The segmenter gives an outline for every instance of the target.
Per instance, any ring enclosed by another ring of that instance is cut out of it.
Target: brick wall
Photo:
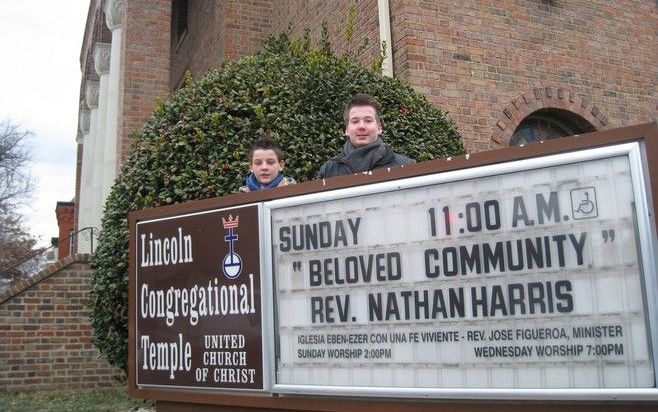
[[[394,73],[446,112],[456,122],[468,151],[481,151],[507,145],[512,133],[524,117],[539,109],[560,108],[580,116],[598,130],[638,124],[656,119],[658,76],[657,53],[658,6],[654,0],[580,1],[573,0],[501,1],[485,2],[473,0],[463,2],[414,0],[390,0]],[[294,37],[301,36],[307,28],[315,40],[319,40],[321,23],[327,22],[333,50],[338,54],[358,48],[367,37],[371,45],[362,53],[361,62],[369,67],[378,53],[379,30],[376,0],[341,0],[319,1],[278,0],[272,3],[270,33],[278,33],[290,26]],[[214,3],[190,2],[190,35],[187,43],[171,56],[176,59],[176,77],[180,79],[186,66],[197,76],[218,65],[222,59],[238,57],[255,52],[254,43],[248,42],[249,32],[261,34],[266,23],[254,30],[254,18],[236,18],[262,12],[259,1],[242,2],[240,10],[235,8],[235,1]],[[350,43],[345,39],[351,9],[354,13],[354,38]],[[235,33],[241,33],[237,43]]]
[[[518,2],[390,0],[394,75],[406,81],[454,120],[469,151],[481,151],[507,145],[513,131],[523,118],[537,109],[561,108],[578,115],[599,130],[647,122],[656,118],[658,67],[654,62],[657,53],[658,5],[650,0],[608,1],[545,0]],[[319,40],[322,21],[327,23],[333,49],[338,55],[355,50],[368,38],[371,44],[361,54],[361,62],[368,67],[379,53],[379,27],[376,0],[334,0],[328,1],[264,0],[208,2],[189,2],[187,35],[170,49],[170,3],[153,0],[126,1],[126,23],[124,43],[120,160],[125,160],[130,144],[129,133],[141,128],[153,111],[156,100],[181,84],[184,72],[188,69],[196,79],[225,60],[257,53],[266,37],[291,27],[293,36],[301,36],[307,28],[315,40]],[[354,38],[348,42],[346,33],[351,18],[350,10],[353,14]]]
[[[468,150],[477,151],[488,149],[495,135],[503,145],[524,114],[513,112],[517,105],[529,104],[534,109],[547,107],[556,102],[570,110],[583,115],[597,129],[613,128],[651,121],[656,116],[658,72],[655,57],[658,53],[657,31],[658,23],[658,9],[655,1],[555,1],[549,0],[516,2],[508,1],[483,2],[475,0],[461,2],[408,0],[392,2],[392,13],[395,17],[393,36],[396,75],[406,80],[438,106],[447,111],[458,126]],[[554,98],[560,89],[563,99]],[[507,117],[505,109],[511,110]]]
[[[123,34],[121,69],[122,76],[120,87],[119,127],[121,139],[118,148],[117,158],[122,165],[129,153],[131,141],[130,136],[132,132],[141,130],[147,120],[153,113],[158,99],[164,100],[169,89],[170,53],[170,36],[171,2],[156,0],[135,0],[124,2],[125,12],[125,22]]]
[[[272,33],[277,34],[291,27],[293,37],[301,37],[308,28],[310,36],[317,42],[321,35],[321,27],[323,22],[327,24],[329,31],[329,40],[335,54],[340,56],[348,52],[356,52],[367,38],[368,44],[361,54],[360,62],[369,68],[380,54],[379,39],[379,28],[377,0],[332,0],[328,1],[318,0],[299,1],[295,0],[277,0],[273,12],[273,20]],[[349,27],[354,27],[354,32],[352,40],[348,41],[347,31]],[[350,12],[354,14],[350,18]]]
[[[89,292],[88,284],[90,273],[88,255],[76,255],[61,260],[29,278],[0,293],[0,392],[18,392],[102,388],[116,385],[123,372],[109,366],[91,343],[90,311],[86,308]]]
[[[307,28],[315,43],[319,44],[322,23],[326,22],[329,29],[329,39],[336,54],[341,55],[350,51],[357,51],[366,38],[369,43],[361,55],[361,60],[364,65],[370,66],[379,54],[379,26],[376,0],[365,0],[357,2],[350,0],[335,0],[329,1],[311,0],[307,1],[287,0],[252,0],[247,2],[238,0],[229,0],[220,2],[189,2],[187,34],[176,44],[172,45],[171,54],[172,65],[171,70],[170,88],[174,90],[182,84],[185,71],[189,70],[194,79],[198,79],[209,70],[218,67],[222,61],[239,58],[257,53],[270,35],[280,33],[291,27],[293,37],[301,37]],[[350,10],[353,9],[353,19],[354,35],[351,41],[347,41],[347,32]]]
[[[190,1],[188,8],[188,26],[187,33],[177,44],[173,44],[171,50],[171,68],[170,89],[175,90],[182,84],[185,73],[188,69],[194,79],[200,79],[208,70],[218,67],[222,61],[252,55],[261,49],[271,29],[272,0],[251,0],[247,2],[239,0],[224,0],[219,2],[207,1]]]
[[[73,231],[75,212],[75,204],[72,202],[57,202],[56,213],[59,231],[58,236],[59,241],[58,248],[58,259],[68,256],[70,252],[70,248],[71,244],[70,237]]]

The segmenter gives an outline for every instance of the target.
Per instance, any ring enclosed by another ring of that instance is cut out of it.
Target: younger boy
[[[246,179],[245,186],[240,187],[239,192],[248,192],[288,185],[296,183],[294,179],[290,178],[284,177],[282,173],[285,164],[284,159],[284,153],[275,141],[267,137],[255,139],[249,154],[249,174]]]

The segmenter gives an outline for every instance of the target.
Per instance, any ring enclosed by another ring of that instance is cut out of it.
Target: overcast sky
[[[3,57],[0,72],[3,87],[0,91],[0,120],[9,120],[35,133],[31,141],[33,157],[32,174],[35,179],[36,189],[31,207],[25,211],[27,228],[33,235],[38,236],[42,245],[50,243],[50,238],[59,236],[55,211],[56,201],[71,201],[75,194],[75,164],[78,109],[81,73],[79,59],[87,13],[90,0],[0,0],[0,50]]]

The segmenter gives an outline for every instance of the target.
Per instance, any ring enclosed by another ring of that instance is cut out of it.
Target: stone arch
[[[496,122],[490,143],[490,149],[494,149],[508,146],[513,133],[520,123],[529,115],[539,110],[553,108],[565,110],[578,115],[587,121],[597,130],[605,128],[608,124],[608,120],[601,110],[588,99],[577,96],[573,91],[562,88],[546,87],[540,87],[527,91],[513,99],[503,111]]]

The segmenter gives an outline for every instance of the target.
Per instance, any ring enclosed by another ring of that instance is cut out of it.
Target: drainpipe
[[[380,50],[383,48],[385,52],[385,58],[382,65],[382,76],[393,77],[393,69],[392,48],[391,33],[389,7],[389,0],[378,0],[378,12],[380,35]]]

